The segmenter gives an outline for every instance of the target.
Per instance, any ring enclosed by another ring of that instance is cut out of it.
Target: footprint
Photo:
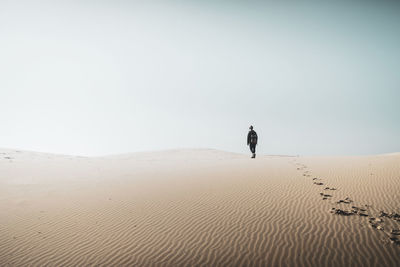
[[[347,204],[349,204],[353,202],[353,200],[352,200],[348,197],[347,196],[344,200],[340,200],[336,203],[338,204],[342,203]]]
[[[391,242],[395,244],[400,246],[400,240],[396,237],[392,236],[389,238]]]
[[[352,206],[353,209],[364,212],[366,211],[366,209],[355,206]]]
[[[400,235],[400,229],[392,229],[391,232],[392,235]]]
[[[400,222],[400,214],[398,213],[393,212],[391,213],[387,213],[383,211],[381,211],[379,217],[386,217],[392,219],[392,220]]]
[[[322,196],[322,200],[326,200],[332,197],[332,195],[321,193],[319,194]]]
[[[334,214],[345,216],[350,216],[355,214],[350,211],[345,210],[341,209],[332,208],[330,212]]]
[[[325,187],[324,190],[332,190],[332,191],[337,189],[335,188],[329,187]]]

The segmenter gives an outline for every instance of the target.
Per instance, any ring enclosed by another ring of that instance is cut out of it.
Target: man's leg
[[[254,144],[250,144],[250,149],[253,155],[252,156],[253,159],[255,156],[255,145]]]

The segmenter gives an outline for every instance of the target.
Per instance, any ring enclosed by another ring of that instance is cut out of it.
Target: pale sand
[[[153,266],[395,266],[400,263],[400,246],[390,242],[390,230],[400,227],[400,223],[391,218],[383,217],[382,230],[370,227],[369,218],[356,215],[343,216],[330,213],[331,208],[349,209],[353,206],[371,205],[366,207],[369,216],[378,217],[380,210],[400,213],[400,154],[351,157],[314,157],[260,156],[253,161],[249,156],[210,150],[182,150],[142,153],[96,158],[72,157],[2,149],[0,153],[0,266]],[[348,204],[334,204],[347,196],[355,202]],[[326,200],[322,200],[321,192],[333,195]],[[338,190],[323,190],[327,185]],[[313,184],[321,181],[324,185]]]

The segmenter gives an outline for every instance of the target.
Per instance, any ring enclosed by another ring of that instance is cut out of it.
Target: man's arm
[[[247,138],[247,145],[251,144],[250,143],[250,133],[249,131]]]

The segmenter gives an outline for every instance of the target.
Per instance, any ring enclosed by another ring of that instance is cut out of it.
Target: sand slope
[[[390,230],[400,228],[400,222],[388,217],[382,217],[382,222],[371,223],[370,217],[379,218],[380,211],[400,213],[400,154],[354,157],[310,157],[262,156],[252,161],[245,155],[209,150],[182,150],[142,153],[96,158],[72,157],[2,149],[0,153],[0,266],[96,266],[345,266],[395,266],[400,260],[400,246],[390,242]],[[331,213],[332,208],[350,210],[352,205],[366,210],[367,217],[356,215],[344,216]],[[336,203],[340,200],[351,200],[350,204]],[[382,226],[383,230],[371,227],[372,224]],[[320,193],[332,196],[324,200]],[[323,190],[326,186],[337,190]]]

